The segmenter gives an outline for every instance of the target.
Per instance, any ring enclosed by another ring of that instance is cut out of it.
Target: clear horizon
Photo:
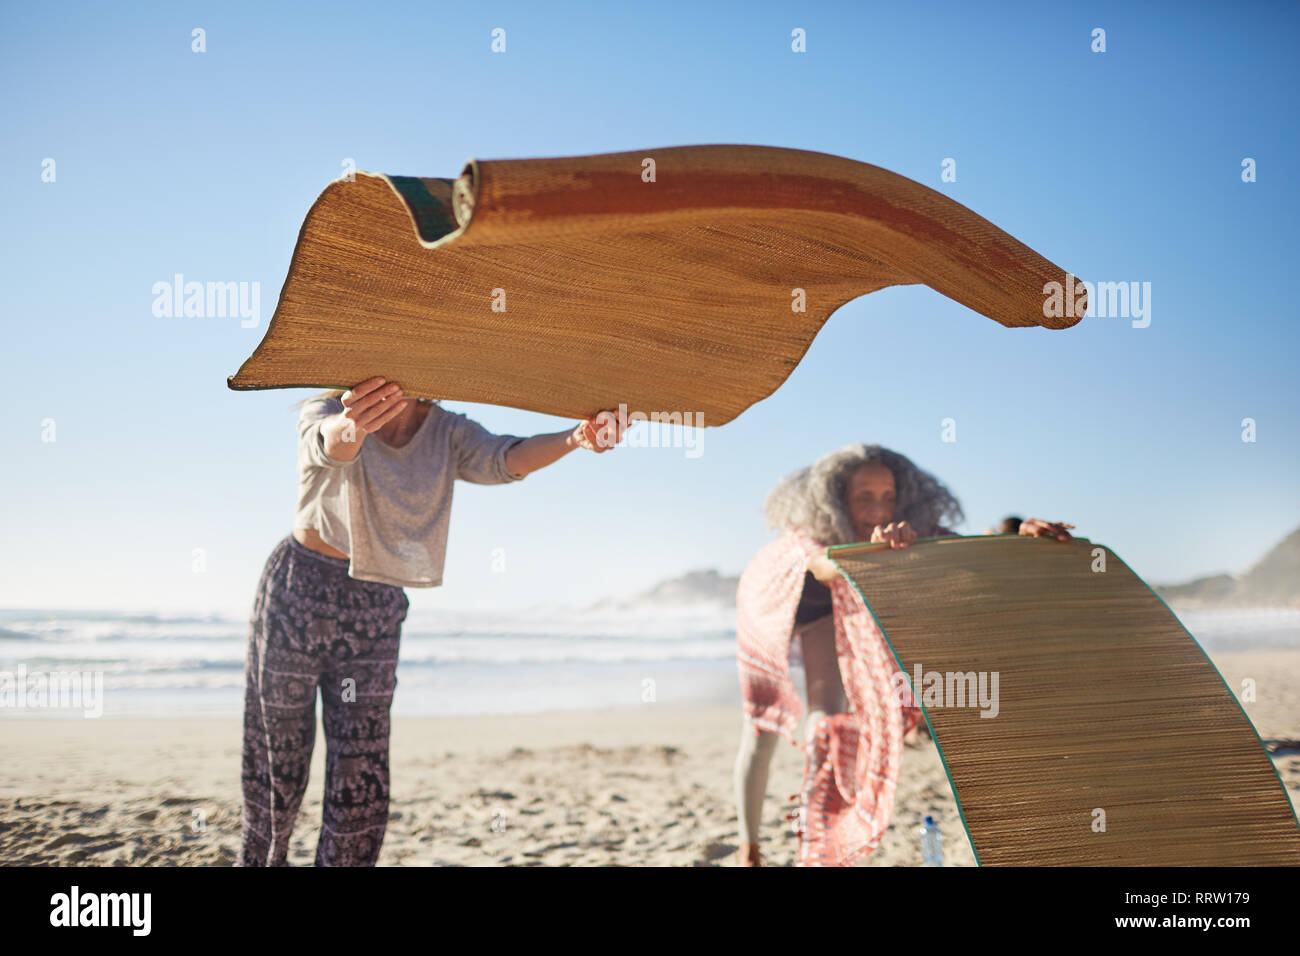
[[[679,580],[693,573],[716,573],[724,577],[735,578],[740,572],[727,572],[717,568],[698,567],[684,569],[673,577],[653,582],[641,591],[625,595],[609,594],[580,605],[537,604],[515,608],[519,613],[543,609],[578,612],[589,612],[606,602],[645,597],[658,586],[670,581]],[[45,607],[22,605],[0,605],[0,612],[34,612],[41,611],[56,612],[69,611],[138,614],[185,614],[188,608],[181,606],[169,609],[157,607],[114,608],[91,605],[63,604],[56,607]],[[1147,580],[1148,584],[1157,587],[1184,585],[1209,576],[1199,576],[1192,579],[1176,581]],[[487,613],[491,609],[479,608],[460,608],[450,604],[441,610],[460,613]],[[1240,571],[1226,572],[1237,578],[1249,571],[1249,567]],[[209,612],[229,616],[235,609]],[[1251,563],[1251,568],[1266,556],[1271,548]],[[1240,610],[1234,606],[1216,609],[1228,612]],[[422,608],[426,612],[434,609]],[[1271,606],[1263,609],[1273,610]]]

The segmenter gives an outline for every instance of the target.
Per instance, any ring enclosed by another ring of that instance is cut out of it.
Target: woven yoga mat
[[[1020,535],[923,539],[895,552],[880,544],[832,547],[829,554],[873,612],[924,711],[947,770],[976,858],[981,865],[1226,865],[1300,865],[1300,829],[1282,784],[1253,726],[1209,659],[1157,595],[1110,550],[1085,539],[1064,542]],[[981,707],[949,697],[926,705],[925,680],[915,685],[917,664],[923,672],[999,672],[997,716],[981,717]],[[1104,833],[1093,829],[1099,810],[1104,812]]]
[[[400,383],[408,396],[497,404],[573,418],[626,404],[629,412],[700,415],[693,424],[723,425],[784,383],[832,312],[857,297],[893,285],[922,283],[1007,327],[1068,328],[1087,310],[1084,288],[1072,275],[946,195],[877,166],[819,152],[748,145],[701,145],[546,159],[469,161],[458,180],[357,173],[354,181],[334,181],[316,200],[302,226],[279,301],[263,340],[227,384],[233,389],[304,387],[348,388],[376,374]],[[1063,286],[1071,307],[1063,316],[1045,317],[1045,283]]]

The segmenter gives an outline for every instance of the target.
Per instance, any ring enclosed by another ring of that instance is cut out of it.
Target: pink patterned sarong
[[[738,665],[745,711],[757,729],[780,733],[807,755],[800,805],[799,866],[844,866],[875,850],[888,825],[894,802],[905,734],[919,722],[922,712],[893,688],[897,664],[869,610],[852,586],[840,576],[831,582],[836,652],[850,712],[821,719],[808,747],[796,734],[803,706],[789,674],[789,650],[809,556],[826,548],[799,530],[789,530],[759,550],[740,578],[737,596]]]

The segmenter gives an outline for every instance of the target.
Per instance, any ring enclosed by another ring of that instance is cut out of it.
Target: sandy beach
[[[731,772],[740,730],[739,708],[646,705],[639,709],[557,712],[519,717],[398,718],[393,725],[391,818],[379,865],[735,865],[737,843]],[[239,722],[232,720],[51,720],[10,718],[0,728],[6,771],[0,782],[0,863],[84,865],[231,865],[240,845]],[[943,827],[946,866],[975,865],[936,748],[928,739],[906,750],[893,822],[879,849],[859,866],[920,866],[916,829],[925,813],[935,814]],[[1300,740],[1300,650],[1257,650],[1217,654],[1214,660],[1232,688],[1254,677],[1258,700],[1244,704],[1264,740]],[[783,816],[800,784],[804,758],[795,748],[782,743],[773,762],[763,833],[763,852],[772,865],[793,865],[798,846]],[[319,826],[325,739],[318,729],[311,780],[293,838],[291,865],[312,865]],[[1286,747],[1273,757],[1294,804],[1300,801],[1300,751]]]

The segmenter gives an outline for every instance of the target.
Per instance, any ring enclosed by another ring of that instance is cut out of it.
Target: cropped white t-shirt
[[[457,478],[480,484],[499,484],[522,479],[506,468],[507,449],[524,439],[511,435],[496,435],[463,414],[450,412],[433,403],[417,432],[399,449],[386,444],[373,434],[367,436],[356,459],[340,462],[326,455],[321,427],[324,420],[345,410],[339,398],[317,398],[305,403],[298,422],[299,486],[294,528],[315,528],[325,542],[350,557],[349,573],[353,578],[405,587],[435,587],[442,583],[454,482]]]

